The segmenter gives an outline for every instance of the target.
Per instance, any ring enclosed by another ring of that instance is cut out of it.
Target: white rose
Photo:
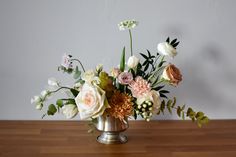
[[[82,119],[95,118],[103,114],[104,110],[109,106],[106,103],[105,99],[106,99],[105,95],[105,91],[104,91],[99,87],[95,85],[88,83],[84,82],[86,83],[81,87],[81,89],[79,93],[75,99],[75,101],[77,105],[79,112],[81,120]]]
[[[48,81],[48,85],[56,88],[57,87],[59,87],[59,83],[56,79],[52,77],[53,78],[49,78]]]
[[[173,46],[166,42],[162,42],[164,43],[159,43],[157,46],[158,52],[163,55],[168,56],[169,56],[173,57],[177,55],[177,51],[176,50]]]
[[[73,104],[66,104],[68,105],[64,105],[61,110],[62,110],[63,116],[64,114],[66,118],[69,119],[70,119],[76,116],[78,112],[77,106]]]
[[[33,96],[35,97],[31,98],[31,104],[35,103],[36,104],[40,103],[42,99],[38,96]]]
[[[127,64],[129,68],[134,68],[138,65],[139,61],[139,59],[135,56],[131,56],[130,58],[129,56],[128,63]]]

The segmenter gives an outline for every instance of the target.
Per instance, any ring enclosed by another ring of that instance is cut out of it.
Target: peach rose
[[[164,69],[162,77],[166,80],[168,80],[171,84],[176,86],[176,84],[177,86],[179,82],[182,81],[182,76],[179,69],[174,65],[172,64],[170,64]]]

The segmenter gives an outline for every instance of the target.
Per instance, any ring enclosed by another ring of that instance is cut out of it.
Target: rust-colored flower
[[[110,99],[108,99],[108,103],[109,101],[110,108],[107,108],[107,112],[112,116],[116,118],[119,118],[120,120],[124,120],[124,118],[129,116],[131,115],[133,110],[133,106],[132,97],[129,95],[125,93],[121,93],[121,92],[116,90]]]
[[[169,81],[170,81],[170,83],[176,86],[176,84],[177,86],[179,82],[182,81],[182,75],[180,71],[175,65],[171,64],[170,64],[164,69],[163,74],[163,78]]]

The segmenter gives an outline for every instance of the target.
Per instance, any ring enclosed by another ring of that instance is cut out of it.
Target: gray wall
[[[178,49],[179,55],[171,62],[177,65],[181,69],[184,76],[184,81],[180,84],[178,88],[171,88],[171,92],[178,97],[178,102],[187,104],[192,106],[196,109],[205,111],[211,119],[232,119],[236,118],[236,91],[236,65],[235,61],[236,53],[235,49],[236,43],[236,13],[235,9],[236,5],[236,1],[230,0],[181,0],[177,1],[163,0],[119,0],[69,0],[0,0],[0,102],[0,119],[40,119],[42,113],[34,109],[34,105],[30,105],[30,98],[45,88],[47,84],[47,78],[54,76],[66,84],[70,84],[72,78],[64,74],[57,72],[57,67],[60,63],[61,55],[66,52],[72,54],[80,59],[84,62],[86,68],[94,68],[97,63],[103,63],[106,68],[118,65],[120,54],[123,45],[128,45],[128,36],[127,32],[120,32],[117,27],[117,23],[122,20],[131,18],[140,21],[140,25],[134,30],[134,49],[136,53],[144,51],[148,48],[150,51],[155,52],[157,43],[164,41],[168,35],[173,38],[177,37],[181,42]],[[62,119],[64,118],[60,115],[46,119]],[[171,116],[167,115],[166,118],[176,118],[176,116]]]

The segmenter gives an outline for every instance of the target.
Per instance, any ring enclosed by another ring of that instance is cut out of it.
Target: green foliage
[[[125,46],[122,51],[122,53],[120,63],[120,70],[123,72],[125,69]]]
[[[171,42],[169,36],[166,40],[166,42],[173,46],[175,49],[177,47],[180,42],[176,40],[178,39],[177,38],[172,40]]]
[[[197,112],[196,112],[191,108],[189,107],[187,110],[187,112],[185,112],[186,105],[185,104],[181,106],[175,106],[176,102],[176,98],[174,96],[173,100],[170,99],[166,102],[164,99],[161,103],[159,111],[156,113],[159,115],[161,111],[164,115],[164,110],[167,108],[170,114],[172,114],[172,110],[175,109],[178,116],[184,120],[185,120],[186,117],[190,118],[193,122],[197,122],[197,125],[200,127],[202,127],[203,124],[207,124],[209,122],[209,118],[202,112],[201,111]]]
[[[109,76],[106,72],[102,71],[103,72],[100,72],[99,76],[100,82],[99,86],[104,90],[106,91],[106,96],[109,97],[111,96],[113,91],[115,87],[114,88],[112,77]]]
[[[50,104],[48,107],[47,115],[54,115],[57,111],[57,109],[55,105],[54,104]]]
[[[79,93],[80,92],[75,89],[71,88],[70,90],[74,97],[76,97]]]
[[[63,101],[60,99],[59,98],[56,102],[56,105],[61,108],[62,106],[63,108]]]

